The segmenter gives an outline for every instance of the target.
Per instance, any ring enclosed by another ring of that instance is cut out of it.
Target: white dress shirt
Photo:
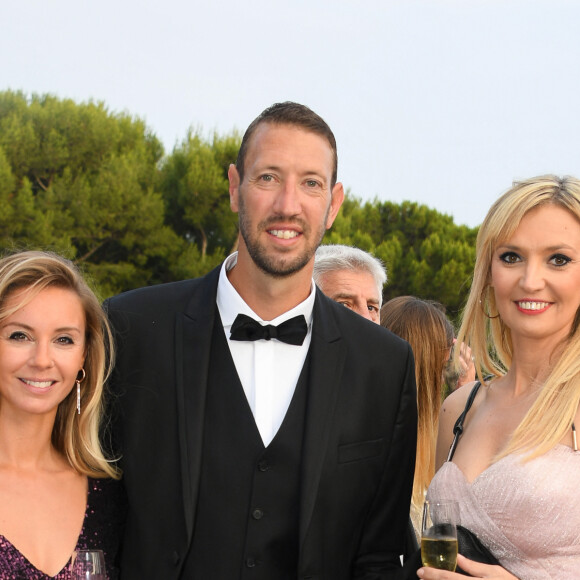
[[[315,298],[315,286],[312,281],[311,292],[307,299],[289,311],[270,321],[264,321],[247,305],[229,281],[226,272],[235,266],[237,259],[237,252],[228,257],[224,262],[221,269],[217,292],[217,304],[224,330],[235,366],[264,445],[268,446],[275,436],[283,421],[291,401],[306,358],[311,340],[313,307]],[[287,344],[276,340],[238,341],[230,339],[230,329],[236,317],[240,313],[252,317],[260,323],[277,325],[295,316],[304,315],[308,326],[306,338],[301,346]]]

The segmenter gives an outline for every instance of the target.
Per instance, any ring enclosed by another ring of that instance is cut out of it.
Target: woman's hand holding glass
[[[487,580],[520,580],[500,566],[484,564],[468,559],[458,554],[457,559],[457,563],[468,576],[476,578],[484,578]],[[461,574],[428,567],[424,567],[417,571],[417,576],[425,580],[461,580],[467,576]]]
[[[421,557],[423,565],[443,570],[454,571],[456,567],[458,546],[457,537],[457,525],[459,521],[459,507],[457,502],[453,501],[430,502],[426,500],[423,511],[421,542]]]
[[[451,501],[432,502],[426,501],[424,506],[421,541],[421,559],[424,567],[418,570],[417,576],[426,580],[448,580],[464,578],[466,576],[454,572],[458,563],[465,573],[476,578],[485,578],[489,580],[518,580],[517,578],[500,566],[482,564],[466,558],[458,554],[457,527],[459,523],[459,506],[457,502]]]

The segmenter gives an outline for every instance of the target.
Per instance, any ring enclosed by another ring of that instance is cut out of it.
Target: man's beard
[[[288,277],[301,270],[311,261],[317,248],[320,244],[326,230],[325,226],[328,213],[330,209],[330,205],[324,217],[324,221],[317,230],[316,235],[312,237],[312,228],[304,221],[296,217],[275,216],[263,221],[258,224],[255,238],[251,234],[251,224],[248,219],[244,204],[240,196],[239,207],[239,222],[240,232],[251,258],[258,268],[273,277],[280,278]],[[270,224],[281,223],[298,225],[305,239],[315,243],[308,245],[301,254],[293,258],[289,259],[282,255],[269,255],[264,245],[259,242],[258,233],[267,230]]]

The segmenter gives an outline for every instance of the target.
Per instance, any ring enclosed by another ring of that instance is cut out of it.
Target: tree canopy
[[[20,92],[0,91],[0,242],[3,248],[50,248],[74,259],[93,280],[103,298],[126,289],[204,274],[221,262],[237,245],[237,215],[230,212],[227,175],[228,166],[235,161],[240,142],[238,133],[205,137],[201,130],[188,130],[185,139],[168,154],[143,121],[126,113],[113,113],[101,102],[78,103],[48,95],[27,96]],[[348,193],[338,218],[323,242],[355,245],[380,257],[387,266],[389,281],[385,289],[385,300],[404,293],[437,300],[446,305],[451,316],[456,316],[466,297],[473,268],[476,229],[455,225],[451,217],[418,203],[363,202]]]
[[[378,201],[363,203],[349,195],[324,242],[353,245],[369,252],[381,259],[387,268],[388,282],[384,290],[384,300],[403,295],[413,295],[426,299],[437,300],[446,306],[451,317],[455,318],[463,305],[468,292],[475,259],[475,240],[478,229],[455,225],[451,217],[426,206],[407,201],[398,204]]]
[[[180,245],[179,237],[164,222],[164,200],[157,187],[157,165],[163,158],[163,148],[158,139],[148,131],[143,122],[124,114],[111,114],[102,103],[75,104],[72,100],[60,100],[49,95],[26,98],[22,93],[4,92],[0,94],[0,172],[4,161],[8,178],[1,196],[12,206],[11,219],[3,219],[0,235],[5,246],[50,248],[65,254],[77,261],[97,282],[105,295],[132,286],[158,282],[172,274],[167,268],[171,252]]]
[[[179,236],[195,247],[201,268],[194,272],[201,275],[220,262],[234,249],[237,238],[237,215],[230,210],[228,181],[227,174],[229,165],[235,161],[241,140],[235,132],[228,136],[221,137],[214,133],[211,140],[204,139],[200,131],[194,132],[189,130],[186,138],[165,160],[161,169],[161,189],[166,203],[167,221]]]

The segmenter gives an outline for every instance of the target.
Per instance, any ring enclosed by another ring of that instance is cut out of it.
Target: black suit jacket
[[[416,399],[413,356],[408,344],[379,326],[369,322],[317,292],[314,309],[310,380],[302,466],[301,487],[298,578],[337,580],[391,578],[390,570],[396,569],[404,546],[414,466],[416,437]],[[122,560],[122,579],[177,579],[190,544],[194,527],[201,458],[210,338],[217,309],[215,301],[219,272],[218,268],[202,278],[135,290],[110,299],[105,305],[116,333],[119,352],[112,384],[114,396],[113,434],[120,453],[129,506]],[[227,514],[216,514],[217,525],[227,525]]]

